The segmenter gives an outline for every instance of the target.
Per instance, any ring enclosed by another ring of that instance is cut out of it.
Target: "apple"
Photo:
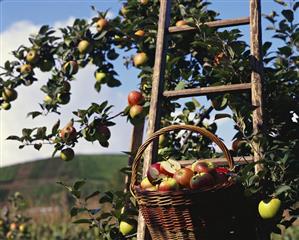
[[[150,0],[140,0],[141,5],[147,5],[149,1]]]
[[[95,75],[96,82],[105,83],[106,81],[105,82],[106,79],[106,75],[107,77],[106,73],[100,71],[96,71],[94,75]]]
[[[54,66],[55,64],[54,60],[50,59],[42,59],[39,63],[39,67],[42,72],[47,72],[51,70]]]
[[[221,52],[217,54],[214,59],[214,63],[215,65],[219,65],[224,58],[225,58],[225,54],[222,52]]]
[[[99,19],[96,23],[96,27],[99,32],[103,30],[107,27],[108,23],[108,21],[104,18]]]
[[[44,102],[49,105],[51,105],[53,102],[53,98],[48,95],[47,94],[44,98]]]
[[[10,230],[13,231],[17,229],[17,224],[15,223],[11,223],[10,226]]]
[[[215,172],[217,173],[213,175],[215,180],[217,184],[222,184],[226,182],[227,182],[228,178],[228,177],[225,173],[219,172]]]
[[[91,45],[89,41],[85,40],[81,40],[78,45],[78,49],[81,54],[83,54],[87,53],[91,51]]]
[[[179,27],[186,26],[188,25],[188,22],[184,20],[181,20],[177,21],[175,25],[177,26],[175,27]]]
[[[159,136],[159,146],[161,147],[165,147],[167,145],[168,139],[166,135],[164,134],[163,134]]]
[[[145,32],[143,30],[139,30],[135,32],[134,35],[139,37],[143,37],[145,34]]]
[[[61,129],[59,134],[61,138],[65,141],[70,141],[75,139],[77,135],[76,129],[73,126],[73,121],[70,121],[65,127]]]
[[[159,185],[158,188],[159,191],[172,191],[179,190],[179,188],[180,188],[178,183],[177,182],[174,178],[164,178]]]
[[[131,232],[135,229],[136,225],[135,222],[131,221],[133,222],[126,220],[125,222],[124,220],[120,222],[119,229],[122,234],[123,235],[125,236],[131,233],[133,233]]]
[[[32,72],[32,66],[29,64],[25,64],[21,66],[20,69],[20,73],[23,74],[28,74]]]
[[[70,94],[68,93],[58,93],[57,96],[58,103],[62,104],[64,105],[69,103],[70,99]]]
[[[8,102],[3,102],[1,105],[1,109],[5,110],[9,110],[11,108],[11,104]]]
[[[2,93],[2,97],[4,101],[9,102],[16,100],[18,95],[17,91],[11,88],[6,88],[5,86]]]
[[[138,105],[142,105],[144,102],[144,98],[141,92],[135,91],[131,91],[128,96],[128,102],[129,106]]]
[[[275,217],[278,213],[280,209],[281,205],[281,201],[277,198],[273,198],[269,201],[267,201],[263,200],[259,203],[258,208],[259,213],[262,218],[265,219],[270,219]]]
[[[109,129],[106,125],[102,125],[102,124],[96,127],[97,128],[97,132],[98,138],[100,142],[105,142],[110,139],[111,135],[111,133]]]
[[[213,163],[209,162],[195,161],[192,165],[192,171],[198,173],[215,173],[216,169],[215,171],[215,165]]]
[[[12,231],[8,231],[6,235],[6,238],[9,240],[13,240],[14,239],[13,232]]]
[[[215,181],[212,175],[208,173],[203,173],[205,172],[194,175],[190,180],[190,188],[193,189],[202,189],[212,187],[215,183]]]
[[[131,107],[129,113],[130,117],[133,119],[135,119],[143,116],[143,107],[139,105],[135,105]]]
[[[69,82],[65,81],[64,81],[62,85],[63,86],[62,91],[65,92],[69,92],[71,90],[71,86]]]
[[[188,168],[182,168],[175,172],[175,175],[174,173],[173,177],[181,186],[187,187],[185,188],[190,188],[190,181],[194,174],[192,170]]]
[[[20,224],[19,227],[19,231],[23,233],[26,231],[26,226],[23,222],[23,224]]]
[[[36,64],[38,62],[39,58],[38,52],[34,49],[32,49],[27,53],[26,57],[26,61],[31,64]]]
[[[141,181],[140,185],[142,189],[145,189],[155,187],[149,180],[148,177],[146,177]]]
[[[148,60],[148,57],[146,53],[142,52],[138,53],[133,57],[133,62],[135,67],[137,67],[142,66],[146,64]]]
[[[65,148],[67,149],[63,149],[60,153],[60,158],[64,161],[69,161],[73,160],[73,159],[75,155],[75,154],[72,148]]]
[[[63,69],[65,73],[69,75],[73,75],[77,73],[79,69],[79,66],[77,62],[72,60],[67,62],[63,65]]]
[[[158,161],[157,163],[151,164],[147,171],[147,177],[148,179],[152,184],[153,185],[161,180],[161,179],[166,177],[165,175],[161,173],[161,165]]]
[[[161,162],[160,171],[161,173],[171,177],[173,177],[173,176],[177,170],[178,171],[180,168],[181,170],[181,166],[179,162],[175,160],[171,159],[167,159],[169,160],[163,161]]]

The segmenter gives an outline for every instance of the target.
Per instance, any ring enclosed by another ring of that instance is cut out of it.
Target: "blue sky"
[[[1,10],[0,27],[1,43],[1,66],[6,58],[11,58],[10,51],[17,48],[18,44],[24,43],[29,45],[27,38],[29,34],[37,31],[40,26],[45,24],[58,27],[65,26],[65,24],[71,24],[74,18],[90,18],[95,15],[89,6],[94,5],[98,10],[103,11],[109,8],[113,16],[116,15],[122,5],[121,1],[110,0],[104,1],[90,1],[84,0],[80,1],[68,0],[45,0],[41,1],[33,0],[29,1],[25,0],[3,0],[0,2]],[[47,125],[51,126],[59,116],[51,116],[46,120],[37,120],[33,124],[31,120],[25,118],[27,112],[38,109],[37,104],[44,97],[38,89],[42,83],[37,83],[35,87],[20,91],[19,98],[14,105],[12,111],[5,113],[0,112],[1,119],[0,126],[0,166],[8,165],[16,162],[25,161],[46,157],[50,155],[51,149],[46,148],[38,152],[34,150],[26,149],[18,151],[16,143],[8,142],[3,139],[9,135],[20,133],[22,127],[30,127],[38,125]],[[64,109],[61,118],[62,122],[66,122],[71,116],[71,111],[80,107],[87,107],[89,102],[109,99],[115,106],[115,112],[121,111],[126,106],[126,97],[129,92],[138,87],[138,70],[133,68],[127,69],[123,66],[121,57],[115,62],[115,67],[123,84],[120,88],[113,90],[104,87],[99,96],[94,91],[88,92],[88,86],[92,89],[94,79],[92,79],[94,70],[91,66],[81,71],[77,76],[78,81],[74,82],[72,100],[69,106]],[[94,145],[80,143],[75,151],[82,153],[99,153],[128,151],[132,126],[123,119],[117,121],[118,127],[112,128],[111,148],[107,150]],[[220,17],[224,19],[249,16],[249,1],[236,0],[222,1],[213,1],[213,3],[210,8],[221,13]],[[222,123],[220,129],[217,133],[224,139],[226,144],[230,145],[230,141],[233,135],[233,127],[231,122]],[[268,14],[274,9],[278,9],[278,5],[271,1],[262,1],[262,12]],[[244,34],[244,40],[249,40],[249,26],[244,26],[240,28]],[[270,40],[270,33],[264,31],[263,41]],[[48,77],[45,74],[39,73],[40,82]],[[86,98],[86,93],[90,99],[87,101],[81,100]],[[269,24],[264,20],[263,28]],[[205,98],[201,97],[199,100],[205,103]]]

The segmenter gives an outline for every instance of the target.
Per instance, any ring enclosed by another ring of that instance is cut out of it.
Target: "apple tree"
[[[124,57],[127,68],[135,67],[140,70],[139,75],[140,83],[138,92],[142,93],[142,97],[126,107],[122,113],[112,113],[113,108],[108,101],[93,103],[86,109],[75,109],[68,124],[61,126],[59,120],[51,126],[23,128],[21,136],[9,136],[8,139],[20,141],[20,148],[31,146],[38,150],[46,143],[53,145],[53,157],[58,151],[62,160],[72,160],[75,154],[73,150],[79,139],[99,143],[101,147],[108,147],[111,134],[109,128],[115,124],[113,119],[117,117],[125,117],[134,125],[140,124],[147,116],[150,98],[156,41],[159,6],[159,0],[145,1],[128,1],[121,8],[118,16],[112,19],[106,19],[107,12],[99,12],[93,7],[97,14],[91,20],[76,19],[73,25],[58,29],[43,25],[37,34],[29,38],[31,46],[21,46],[13,52],[16,61],[7,61],[3,67],[0,80],[1,110],[9,110],[12,102],[17,99],[19,89],[23,86],[30,87],[38,78],[34,69],[49,73],[48,82],[40,89],[46,94],[38,109],[27,114],[33,118],[45,116],[49,113],[59,113],[71,98],[71,86],[76,77],[76,73],[89,64],[94,64],[97,68],[94,74],[96,81],[94,87],[100,95],[102,85],[114,88],[120,86],[121,81],[114,69],[114,62],[120,55]],[[274,227],[279,223],[289,228],[299,211],[293,207],[298,200],[298,177],[299,129],[298,122],[299,108],[298,101],[299,77],[298,73],[299,61],[299,34],[296,14],[299,3],[293,0],[288,4],[281,0],[274,1],[282,7],[281,13],[273,12],[265,17],[270,23],[268,30],[273,32],[273,40],[279,41],[279,47],[272,46],[272,42],[263,42],[265,123],[262,133],[253,134],[251,114],[254,108],[250,104],[250,93],[213,95],[207,95],[207,104],[203,104],[194,98],[185,102],[174,100],[163,100],[161,127],[173,124],[191,124],[201,126],[217,134],[217,119],[230,118],[234,121],[236,134],[232,137],[234,141],[231,154],[235,156],[244,156],[252,154],[252,142],[260,142],[264,150],[262,157],[263,170],[255,175],[253,163],[238,167],[236,171],[245,187],[245,194],[255,199],[279,198],[282,202],[282,208],[288,210],[290,218],[286,219],[280,216],[269,226],[270,230],[279,230]],[[250,51],[248,43],[242,40],[242,32],[236,28],[226,30],[210,28],[200,23],[216,20],[218,15],[206,1],[183,1],[173,2],[171,12],[171,25],[189,25],[198,28],[191,34],[170,35],[165,76],[165,89],[169,90],[222,85],[249,82],[251,72]],[[80,181],[71,186],[61,183],[80,204],[72,208],[71,215],[75,217],[82,212],[89,213],[89,218],[77,220],[77,223],[87,223],[100,229],[103,237],[120,236],[118,222],[129,222],[122,219],[124,215],[134,217],[136,213],[129,195],[106,193],[100,197],[100,203],[110,202],[115,209],[109,214],[87,208],[87,200],[100,194],[96,191],[82,200],[80,190],[85,181]],[[208,158],[219,156],[210,141],[200,136],[189,134],[178,137],[170,133],[160,141],[159,159],[171,157],[178,159]],[[124,197],[131,207],[122,211]],[[229,108],[230,114],[221,111]],[[57,37],[57,32],[61,33],[63,37]],[[132,51],[136,52],[133,56],[129,55]],[[211,120],[213,111],[215,119]]]

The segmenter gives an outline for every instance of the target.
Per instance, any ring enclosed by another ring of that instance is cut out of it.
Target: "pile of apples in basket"
[[[184,167],[176,160],[169,159],[165,161],[155,163],[150,166],[147,172],[147,176],[141,181],[140,186],[142,190],[149,191],[172,191],[188,189],[195,190],[212,188],[217,185],[222,184],[228,181],[231,174],[228,169],[221,167],[216,167],[212,162],[200,161],[196,161],[191,165]]]

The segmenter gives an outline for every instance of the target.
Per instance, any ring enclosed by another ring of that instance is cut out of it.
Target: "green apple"
[[[134,225],[132,221],[132,223],[128,223],[127,221],[121,221],[120,224],[119,229],[122,234],[123,235],[125,236],[131,233],[135,228],[135,223]]]
[[[53,102],[53,98],[48,95],[47,94],[44,98],[44,102],[49,105],[51,105]]]
[[[138,53],[133,57],[133,62],[135,67],[137,67],[142,66],[146,64],[148,60],[148,57],[146,53],[142,52]]]
[[[21,66],[20,69],[20,73],[23,74],[28,74],[32,72],[32,66],[29,64],[25,64]]]
[[[4,87],[6,88],[3,89],[2,96],[3,100],[7,102],[10,102],[16,100],[18,95],[17,91],[13,89],[9,88]]]
[[[27,54],[26,56],[26,60],[28,63],[35,64],[38,62],[39,58],[37,51],[35,49],[31,49]]]
[[[64,161],[69,161],[73,160],[75,154],[72,148],[65,148],[67,149],[63,149],[60,154],[60,158]]]
[[[9,110],[11,108],[11,104],[8,102],[3,102],[1,105],[1,109],[5,110]]]
[[[91,45],[89,41],[85,40],[81,40],[78,45],[78,49],[81,54],[87,53],[91,51]]]
[[[141,117],[143,114],[143,107],[139,105],[135,105],[131,107],[129,113],[130,117],[133,119]]]
[[[96,71],[95,74],[96,83],[97,82],[105,83],[106,82],[105,79],[107,75],[107,74],[103,72]]]
[[[267,202],[263,200],[259,203],[258,208],[258,209],[260,216],[264,219],[271,219],[275,217],[278,213],[280,209],[281,205],[281,201],[277,198],[274,198]]]

